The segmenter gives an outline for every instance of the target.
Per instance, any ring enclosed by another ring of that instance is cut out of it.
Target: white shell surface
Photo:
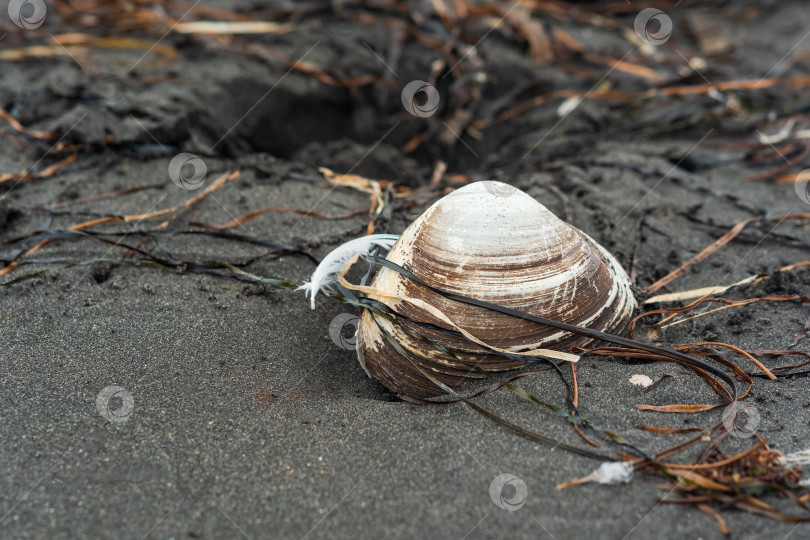
[[[407,269],[432,286],[451,292],[569,323],[609,332],[626,322],[636,304],[627,275],[612,255],[579,230],[561,220],[529,195],[506,184],[488,181],[470,184],[443,197],[409,226],[388,254],[387,259]],[[562,349],[587,342],[581,336],[447,299],[421,286],[394,270],[381,267],[372,285],[386,294],[380,299],[406,317],[446,328],[446,324],[401,299],[416,296],[439,309],[458,325],[487,343],[503,348],[541,347]],[[449,339],[438,332],[427,337],[455,350],[481,353],[480,348],[463,339]],[[373,358],[380,350],[363,351],[367,364],[373,367]],[[421,355],[426,359],[435,355],[434,349]],[[492,361],[502,364],[504,358],[493,356]]]

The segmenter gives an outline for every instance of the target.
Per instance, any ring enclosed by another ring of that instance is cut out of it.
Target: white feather
[[[377,246],[389,250],[398,239],[399,235],[385,234],[376,234],[355,239],[338,246],[325,257],[312,274],[311,280],[298,287],[296,290],[303,290],[311,299],[311,308],[315,310],[315,297],[320,290],[332,290],[332,286],[337,280],[337,276],[344,263],[351,259],[356,254],[365,255],[369,254],[373,247]]]
[[[602,484],[615,484],[626,483],[630,481],[633,475],[634,468],[631,462],[620,461],[622,462],[603,462],[592,474],[592,481]]]
[[[800,451],[796,452],[783,456],[778,459],[781,464],[792,465],[800,465],[798,466],[810,465],[810,449]]]

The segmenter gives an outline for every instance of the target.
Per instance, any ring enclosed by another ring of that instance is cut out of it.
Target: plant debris
[[[30,166],[0,172],[0,278],[4,293],[26,282],[34,287],[55,268],[120,264],[132,269],[157,268],[292,289],[301,285],[291,279],[261,276],[257,261],[292,255],[317,265],[311,249],[363,233],[390,232],[426,204],[486,173],[550,192],[561,214],[594,221],[589,225],[621,251],[646,308],[629,325],[627,337],[591,334],[598,341],[593,347],[554,352],[567,368],[547,356],[515,355],[491,345],[490,353],[525,362],[527,369],[502,379],[469,364],[469,373],[487,380],[487,386],[464,396],[422,371],[447,397],[435,401],[402,396],[413,403],[443,405],[460,402],[502,426],[531,439],[602,462],[591,474],[558,485],[559,490],[587,483],[623,484],[638,472],[655,479],[666,494],[661,503],[690,505],[713,517],[724,534],[732,533],[725,516],[731,508],[788,523],[810,522],[810,485],[800,469],[810,463],[806,449],[783,455],[756,432],[742,451],[729,451],[728,436],[747,429],[745,407],[754,386],[808,375],[810,320],[772,349],[737,346],[726,336],[667,346],[666,334],[728,315],[806,305],[810,296],[766,288],[776,280],[806,275],[810,260],[775,260],[766,253],[767,241],[806,249],[810,213],[765,207],[696,180],[694,175],[732,164],[746,167],[737,189],[776,189],[810,183],[807,52],[791,49],[773,70],[755,77],[730,68],[735,62],[734,22],[762,16],[762,7],[729,5],[728,17],[685,15],[688,31],[678,46],[655,47],[632,29],[637,9],[628,3],[430,1],[417,3],[388,0],[342,3],[290,2],[231,10],[173,1],[53,0],[47,4],[59,21],[57,32],[44,27],[13,34],[0,52],[0,61],[20,69],[36,62],[75,63],[79,79],[95,77],[108,54],[120,63],[133,54],[155,70],[115,79],[116,85],[175,83],[187,70],[173,70],[189,51],[237,54],[282,72],[271,89],[291,73],[312,83],[330,108],[353,112],[332,122],[365,144],[353,167],[340,161],[353,148],[328,146],[339,138],[305,141],[293,150],[306,167],[251,162],[249,158],[266,150],[253,141],[272,137],[237,126],[218,132],[220,118],[204,110],[166,120],[166,104],[132,103],[74,83],[0,95],[0,134],[11,151],[37,156]],[[712,403],[636,403],[637,410],[670,418],[724,408],[732,413],[707,427],[642,424],[637,428],[664,439],[687,438],[655,453],[583,417],[576,359],[590,355],[639,362],[674,362],[680,370],[653,378],[640,373],[623,380],[648,401],[675,377],[697,374],[717,396]],[[132,194],[162,190],[168,183],[149,179],[70,196],[71,185],[60,192],[66,198],[42,203],[37,188],[59,184],[67,176],[99,169],[106,150],[135,161],[187,149],[228,162],[204,188],[167,207],[126,205]],[[275,178],[324,186],[323,198],[333,189],[364,194],[356,206],[333,212],[248,199],[245,210],[198,212],[202,202],[244,186],[243,169],[276,173]],[[572,426],[582,442],[573,445],[527,428],[484,408],[476,399],[502,389]],[[332,235],[281,241],[274,230],[262,235],[231,232],[271,213],[352,224]],[[663,144],[637,162],[623,154],[596,157],[582,150],[622,133],[644,139],[664,134],[699,134],[687,145]],[[724,251],[746,243],[761,260],[737,277],[688,284],[686,290],[670,290],[721,258]],[[598,207],[614,194],[596,181],[609,169],[636,175],[645,195],[622,217]],[[646,246],[684,234],[674,219],[711,232],[711,242],[687,253],[645,252]],[[175,256],[166,239],[191,237],[207,242],[206,253],[222,249],[222,242],[262,249],[242,258],[223,255]],[[400,89],[414,77],[442,95],[431,114],[400,107]],[[566,389],[565,403],[542,401],[519,386],[528,377],[552,371]],[[368,300],[362,287],[345,287],[332,296],[393,324],[405,323],[403,316]],[[665,180],[701,202],[675,211],[668,201],[639,205]],[[335,56],[308,57],[325,25],[341,39]],[[32,114],[26,100],[39,100],[38,92],[54,103],[69,103],[70,115]],[[110,130],[72,132],[90,102]],[[259,119],[291,132],[324,113],[317,107],[302,120],[276,119],[277,109]],[[360,169],[368,154],[383,142],[397,159],[377,159],[378,176]],[[193,72],[186,83],[195,99],[221,101],[221,96],[205,93],[206,81]],[[106,248],[104,254],[65,255],[59,248],[71,243]],[[559,322],[493,305],[480,306],[559,328]],[[655,7],[679,14],[699,3],[664,0]],[[455,333],[477,343],[477,338],[439,312],[435,315]],[[801,515],[792,515],[771,504],[775,495],[795,504]],[[253,395],[263,408],[278,399],[268,388]],[[357,55],[359,49],[370,61],[330,63],[330,58]],[[284,40],[302,37],[304,55],[294,53]],[[7,195],[23,188],[36,206]],[[315,90],[297,104],[319,104]],[[137,124],[136,135],[111,128]],[[397,174],[412,162],[419,175]],[[304,139],[327,127],[316,122]],[[715,219],[719,204],[734,209]],[[308,156],[321,143],[317,164]],[[107,282],[109,268],[94,280]],[[774,232],[787,223],[796,230]],[[564,120],[572,126],[555,131]]]

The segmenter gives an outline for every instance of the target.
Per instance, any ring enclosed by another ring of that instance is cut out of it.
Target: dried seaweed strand
[[[60,169],[68,165],[74,163],[79,155],[74,153],[61,161],[47,167],[41,171],[34,173],[29,171],[22,173],[7,173],[0,175],[0,184],[11,181],[24,181],[45,178],[50,176]]]
[[[118,216],[108,216],[84,222],[70,227],[68,231],[79,231],[105,223],[122,221],[126,222],[139,221],[169,214],[186,209],[205,198],[211,193],[219,189],[228,182],[238,177],[240,172],[227,172],[222,175],[213,182],[202,191],[181,204],[165,209],[145,214]],[[52,241],[52,239],[45,239],[19,256],[22,257],[27,256],[37,251]],[[4,268],[0,269],[0,276],[4,276],[14,270],[19,264],[19,258]],[[159,227],[164,227],[169,221],[164,221]]]
[[[738,235],[748,224],[765,219],[760,216],[755,216],[744,220],[736,224],[722,236],[668,275],[653,283],[645,289],[645,294],[651,294],[662,288],[681,276],[689,269],[691,265],[703,261]],[[771,218],[767,221],[778,223],[792,219],[810,219],[810,212],[797,212]]]

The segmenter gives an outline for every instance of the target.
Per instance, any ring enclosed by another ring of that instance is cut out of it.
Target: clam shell
[[[529,195],[504,183],[486,181],[468,185],[441,198],[407,228],[386,258],[416,275],[433,287],[563,322],[608,332],[615,331],[627,322],[636,304],[627,275],[612,255],[583,232],[561,220]],[[476,374],[462,362],[440,351],[434,344],[450,349],[460,358],[494,372],[525,366],[525,362],[519,362],[493,353],[460,336],[454,336],[405,321],[402,325],[429,339],[429,343],[382,319],[364,310],[357,334],[358,358],[368,373],[397,394],[415,397],[427,397],[444,394],[393,347],[383,332],[387,332],[415,363],[449,386],[457,386]],[[407,301],[416,297],[440,310],[456,324],[487,344],[514,351],[539,347],[560,350],[587,343],[586,337],[445,298],[392,269],[381,267],[371,285],[383,293],[377,298],[406,318],[451,330],[450,326],[422,308]]]

